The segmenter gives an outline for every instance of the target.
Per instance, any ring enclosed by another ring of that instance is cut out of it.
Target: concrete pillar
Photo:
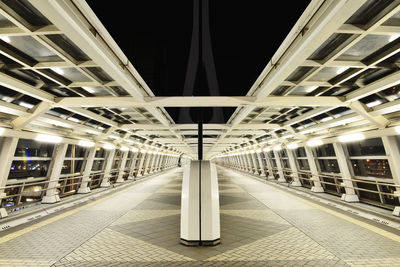
[[[134,151],[132,157],[131,161],[129,173],[128,180],[134,179],[134,174],[137,161],[139,154],[139,153],[137,150],[135,153]]]
[[[15,153],[19,138],[15,137],[3,137],[2,140],[0,147],[0,188],[5,187],[7,182],[10,170]],[[0,207],[0,218],[3,218],[8,216],[7,212],[5,209]],[[5,195],[4,190],[0,189],[0,204],[2,200],[1,199],[6,198],[6,193]]]
[[[307,158],[309,164],[312,177],[311,178],[313,185],[311,189],[312,192],[320,193],[325,191],[324,190],[322,186],[321,186],[318,169],[316,163],[313,153],[312,149],[310,147],[306,146],[304,147],[306,152]]]
[[[144,175],[150,174],[149,173],[149,165],[151,161],[154,156],[153,152],[152,151],[148,151],[147,155],[147,159],[145,160],[144,167]]]
[[[263,151],[265,157],[265,161],[267,165],[268,170],[268,174],[267,179],[271,180],[275,179],[273,175],[273,169],[271,161],[270,157],[269,159],[268,151]]]
[[[347,148],[346,146],[340,143],[333,143],[334,150],[337,158],[338,166],[340,170],[342,178],[347,179],[351,179],[353,176],[349,159]],[[341,199],[347,202],[359,202],[359,200],[358,196],[353,188],[354,186],[353,182],[349,180],[343,180],[343,184],[345,187],[345,191],[346,193],[342,195]]]
[[[51,165],[49,169],[48,178],[49,184],[48,182],[48,187],[42,200],[42,203],[55,203],[60,201],[60,198],[57,191],[58,182],[60,177],[61,172],[65,157],[68,146],[68,144],[61,143],[56,145],[53,154],[53,158],[51,162]]]
[[[383,135],[382,140],[385,150],[387,158],[395,185],[400,185],[400,163],[399,165],[400,157],[400,146],[398,142],[397,141],[395,136],[384,136]],[[400,216],[400,206],[396,206],[392,214],[396,216]],[[400,198],[400,191],[399,189],[394,192],[397,197]]]
[[[85,166],[82,176],[83,176],[80,187],[79,188],[77,193],[88,193],[90,192],[90,188],[88,185],[88,184],[90,181],[90,175],[92,168],[96,151],[96,149],[95,147],[91,147],[89,150],[88,154],[86,159]]]
[[[256,155],[255,153],[257,152],[252,152],[249,154],[251,159],[252,159],[252,166],[254,166],[253,171],[252,173],[255,174],[259,174],[258,169],[257,161],[256,159]]]
[[[292,176],[293,180],[290,184],[295,187],[301,187],[302,185],[299,178],[298,169],[295,158],[294,151],[291,149],[287,149],[288,158],[289,162],[292,172]]]
[[[138,168],[138,172],[137,177],[139,177],[143,176],[142,170],[145,158],[146,158],[147,152],[146,150],[141,150],[140,153],[140,162]]]
[[[265,169],[262,158],[262,153],[261,155],[262,151],[261,150],[257,150],[256,153],[256,158],[257,156],[258,163],[260,167],[260,176],[264,177],[266,176],[265,171]]]
[[[157,160],[155,164],[155,171],[158,172],[161,170],[161,160],[163,157],[163,156],[162,152],[159,152],[159,154]]]
[[[129,151],[124,151],[123,153],[121,162],[119,168],[118,177],[116,181],[116,183],[123,183],[125,180],[124,181],[123,177],[125,173],[125,168]]]
[[[149,173],[153,173],[154,172],[156,167],[156,163],[159,157],[159,156],[158,152],[153,152],[153,158],[150,165],[149,172]]]
[[[246,168],[245,170],[250,173],[252,172],[251,163],[250,157],[249,154],[250,154],[249,152],[245,152],[244,155],[245,162]]]
[[[100,187],[109,187],[110,185],[110,178],[111,174],[110,174],[113,163],[113,161],[116,151],[116,149],[111,149],[113,150],[109,150],[107,156],[105,160],[104,173],[103,179],[101,184]]]
[[[285,183],[286,181],[285,176],[284,178],[283,168],[281,160],[281,158],[278,151],[274,150],[273,151],[275,158],[278,170],[278,176],[279,174],[278,182],[282,182]]]

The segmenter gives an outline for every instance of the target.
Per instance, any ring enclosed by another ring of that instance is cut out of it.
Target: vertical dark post
[[[202,108],[199,108],[198,117],[198,160],[202,160],[203,158],[203,119]]]

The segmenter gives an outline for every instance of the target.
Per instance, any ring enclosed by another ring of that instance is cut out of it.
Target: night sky
[[[130,60],[156,96],[182,96],[188,62],[192,33],[193,11],[193,0],[184,0],[166,1],[156,0],[134,1],[120,1],[112,6],[115,1],[86,0],[111,35]],[[282,1],[250,0],[244,1],[210,0],[210,25],[211,41],[217,77],[221,96],[238,96],[246,94],[270,59],[306,8],[310,1]],[[199,68],[196,77],[196,84],[193,89],[193,95],[210,95],[203,69]],[[179,108],[166,108],[176,122],[182,123],[187,121],[179,121]],[[235,108],[223,108],[226,122]]]

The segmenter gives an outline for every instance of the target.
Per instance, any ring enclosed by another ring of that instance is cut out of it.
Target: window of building
[[[347,145],[348,152],[350,157],[355,156],[365,156],[382,155],[386,155],[386,154],[381,138],[372,138],[374,139],[369,139],[358,142],[351,143]]]

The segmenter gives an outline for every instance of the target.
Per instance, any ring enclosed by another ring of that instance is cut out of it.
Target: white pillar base
[[[109,181],[105,181],[107,182],[102,182],[100,186],[101,188],[110,187],[111,185]]]
[[[280,178],[279,177],[278,182],[285,183],[286,183],[286,179],[282,178]]]
[[[260,175],[262,177],[266,177],[266,175],[263,171]]]
[[[270,175],[267,177],[267,180],[274,180],[275,179],[274,176]]]
[[[323,187],[312,186],[311,191],[317,193],[323,193],[324,191]]]
[[[126,181],[122,178],[120,179],[119,177],[116,181],[116,183],[122,183]]]
[[[92,190],[88,187],[81,188],[83,187],[79,188],[77,193],[82,194],[90,193],[91,191]]]
[[[128,176],[127,180],[134,180],[136,178],[133,176]]]
[[[392,215],[396,216],[400,216],[400,206],[396,206],[393,211],[392,214]],[[1,208],[0,210],[1,212]]]
[[[4,218],[8,216],[8,214],[5,208],[0,208],[0,218]]]
[[[346,202],[359,202],[359,200],[358,195],[354,194],[351,195],[347,194],[342,194],[341,199],[342,200]]]
[[[291,186],[296,187],[301,187],[302,185],[300,182],[296,181],[292,181],[290,184]]]
[[[46,204],[50,204],[55,203],[60,201],[60,198],[58,194],[56,195],[48,196],[44,196],[41,202],[42,203]]]

